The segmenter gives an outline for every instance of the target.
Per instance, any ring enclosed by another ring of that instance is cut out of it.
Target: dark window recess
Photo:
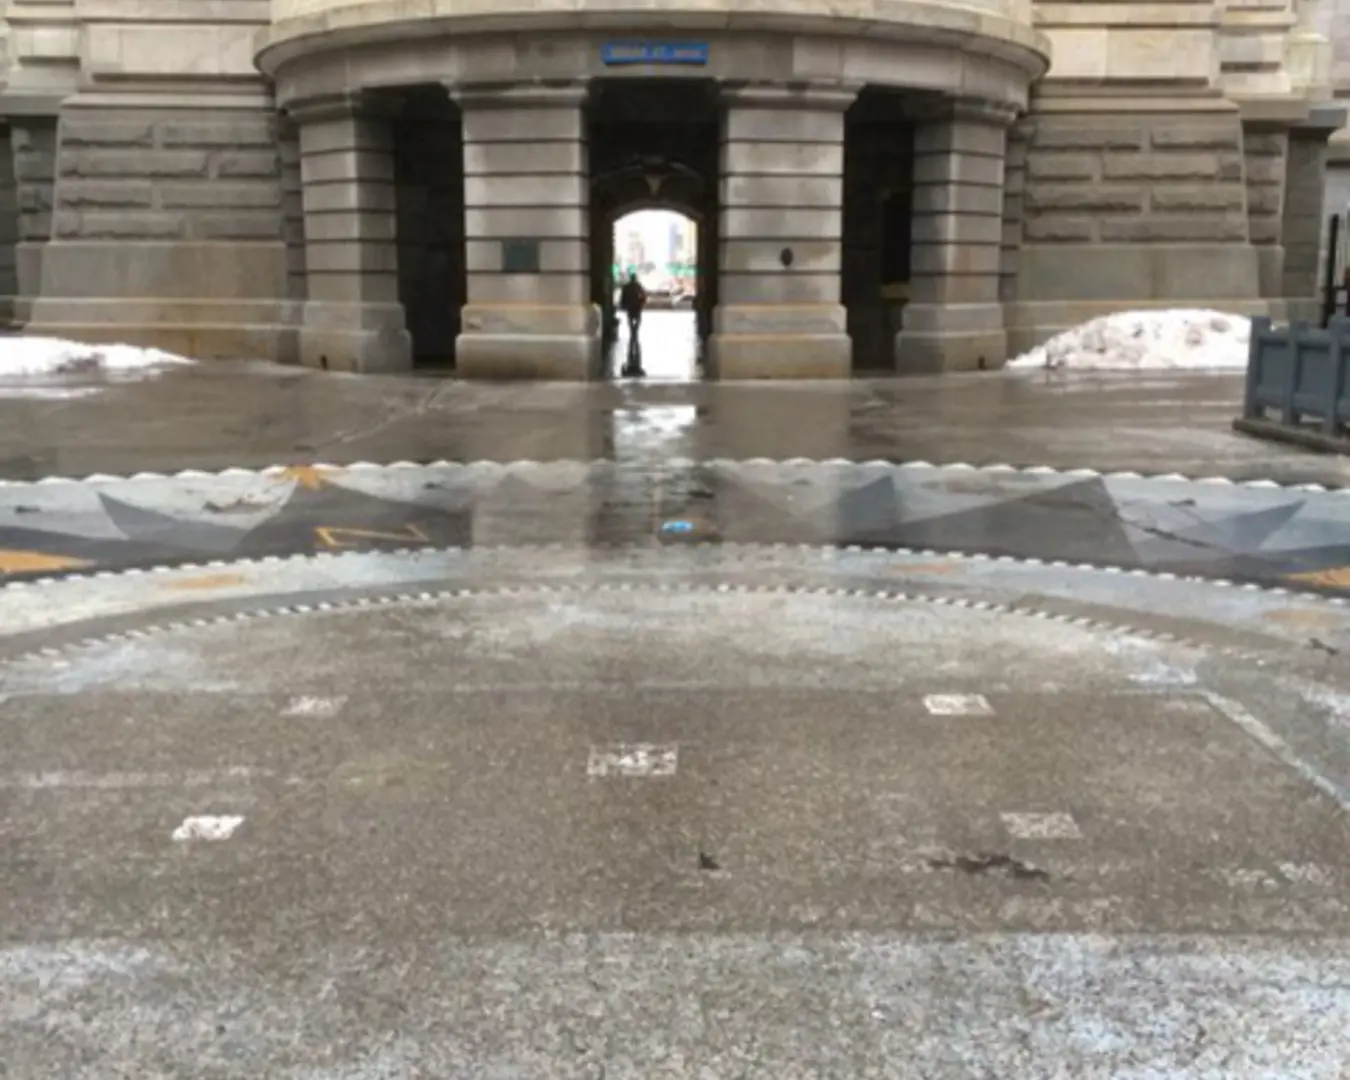
[[[882,205],[882,280],[886,284],[910,281],[911,271],[912,215],[912,194],[908,191],[890,193]]]
[[[536,239],[510,239],[502,241],[502,270],[506,273],[540,273],[540,242]]]

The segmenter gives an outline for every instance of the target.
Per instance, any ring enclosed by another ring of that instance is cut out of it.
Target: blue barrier
[[[1243,416],[1247,420],[1269,421],[1267,410],[1278,410],[1278,424],[1307,431],[1306,420],[1318,420],[1322,434],[1339,437],[1350,422],[1350,327],[1350,318],[1334,317],[1325,329],[1313,328],[1305,321],[1296,321],[1283,328],[1275,328],[1268,317],[1252,317]]]

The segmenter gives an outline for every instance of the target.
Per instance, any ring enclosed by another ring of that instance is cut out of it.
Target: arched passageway
[[[591,195],[590,223],[592,300],[601,307],[606,373],[612,375],[624,366],[627,341],[614,364],[614,345],[622,336],[616,305],[616,270],[628,270],[621,234],[643,249],[643,262],[651,261],[649,292],[654,292],[653,321],[646,324],[640,343],[658,345],[661,354],[643,367],[651,377],[692,378],[704,373],[695,363],[712,328],[712,313],[717,300],[718,155],[721,124],[715,85],[699,79],[652,80],[598,79],[587,108]],[[660,290],[673,276],[667,263],[695,264],[695,272],[681,275],[686,286],[674,310],[689,315],[672,319]]]
[[[610,281],[619,284],[619,295],[625,282],[634,277],[646,291],[648,303],[635,332],[620,309],[607,322],[607,375],[635,375],[664,380],[691,380],[701,375],[700,294],[701,264],[699,246],[700,225],[693,216],[674,209],[651,207],[622,212],[608,224],[612,257],[606,271]],[[609,297],[610,306],[617,304],[614,296]]]

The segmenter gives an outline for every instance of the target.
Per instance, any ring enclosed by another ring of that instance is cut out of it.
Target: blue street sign
[[[602,47],[602,62],[608,66],[637,65],[681,65],[702,66],[708,63],[709,46],[705,43],[669,42],[648,42],[637,41],[605,43]]]

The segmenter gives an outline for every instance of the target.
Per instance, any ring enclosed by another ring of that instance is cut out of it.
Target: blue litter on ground
[[[686,533],[693,531],[693,523],[683,520],[666,521],[661,528],[661,532],[672,533]]]

